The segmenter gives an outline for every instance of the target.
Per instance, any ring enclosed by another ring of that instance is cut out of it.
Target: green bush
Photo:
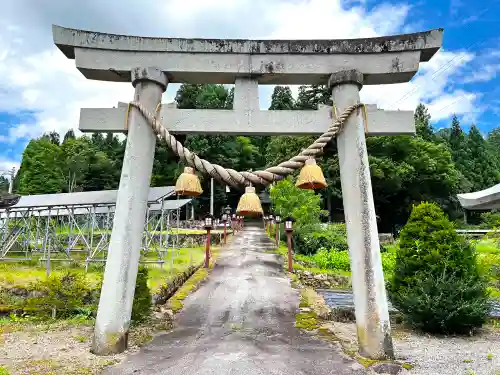
[[[396,263],[396,254],[395,250],[389,251],[391,250],[388,250],[382,253],[381,252],[381,257],[383,270],[386,275],[391,275],[394,271]]]
[[[400,240],[393,277],[388,286],[388,293],[393,304],[404,316],[406,320],[416,328],[435,333],[467,333],[483,324],[488,315],[490,308],[486,280],[480,275],[474,248],[456,233],[455,228],[437,205],[433,203],[423,203],[414,207],[407,223],[400,233]]]
[[[309,225],[303,226],[294,231],[294,243],[297,253],[308,255],[314,254],[322,249],[330,249],[338,251],[343,251],[348,250],[346,231],[345,224],[332,224],[325,227],[318,225]]]
[[[346,271],[350,271],[350,260],[349,255],[347,251],[340,251],[321,249],[312,257],[314,262],[318,268],[323,269],[341,270]]]
[[[284,218],[291,216],[296,220],[295,229],[298,229],[303,226],[312,225],[320,223],[320,218],[326,211],[321,210],[321,199],[320,195],[316,195],[314,191],[301,189],[296,187],[291,177],[289,177],[276,183],[270,190],[270,198],[272,202],[273,210]]]
[[[92,286],[87,280],[84,273],[79,272],[69,271],[61,275],[53,275],[45,279],[30,284],[29,289],[35,297],[27,298],[25,302],[25,306],[20,306],[30,308],[51,314],[55,317],[66,317],[73,314],[79,309],[95,304],[96,302],[92,294],[93,290]]]
[[[148,319],[150,315],[152,306],[152,297],[151,292],[147,284],[148,278],[148,269],[144,266],[140,266],[138,271],[135,290],[134,298],[131,317],[133,324],[141,323]]]
[[[320,269],[351,271],[350,264],[350,259],[348,251],[339,251],[322,249],[314,255],[307,258]],[[394,252],[387,252],[382,254],[381,253],[382,264],[384,272],[391,275],[394,269],[396,256]]]
[[[489,229],[495,228],[499,226],[500,226],[500,212],[485,212],[480,215],[481,217],[481,222],[479,225],[480,228]]]

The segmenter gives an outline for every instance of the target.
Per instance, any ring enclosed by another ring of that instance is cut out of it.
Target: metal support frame
[[[40,262],[45,263],[48,275],[50,273],[51,263],[65,261],[69,262],[79,260],[82,253],[86,256],[81,260],[87,270],[91,263],[105,264],[109,245],[114,213],[115,205],[102,205],[98,206],[86,204],[81,205],[50,207],[43,206],[27,208],[23,210],[17,209],[4,210],[0,219],[0,261],[18,261],[33,260],[33,255],[37,255]],[[175,260],[180,251],[179,231],[172,231],[172,223],[180,227],[181,221],[181,212],[180,207],[173,209],[166,208],[165,199],[161,199],[160,208],[148,205],[141,249],[142,254],[147,256],[153,251],[156,255],[155,259],[146,260],[142,263],[156,263],[161,266],[168,260],[172,268]],[[191,203],[187,202],[186,207]],[[190,211],[187,207],[186,212]]]

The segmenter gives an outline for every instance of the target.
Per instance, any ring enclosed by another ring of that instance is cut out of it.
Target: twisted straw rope
[[[157,117],[146,108],[139,102],[133,101],[128,104],[126,117],[127,125],[131,106],[137,108],[147,121],[152,128],[156,135],[164,139],[175,154],[189,165],[202,173],[208,174],[212,177],[229,185],[236,187],[243,185],[267,185],[284,177],[292,173],[303,166],[306,160],[312,158],[321,153],[325,145],[329,143],[333,137],[340,133],[347,118],[358,108],[364,107],[366,117],[366,107],[360,103],[354,104],[350,106],[338,117],[335,120],[328,130],[319,137],[308,147],[287,161],[283,162],[276,166],[268,168],[264,170],[252,171],[243,171],[239,172],[235,170],[223,167],[217,164],[213,164],[197,155],[186,148],[169,132],[157,118]],[[155,112],[158,112],[158,106]]]

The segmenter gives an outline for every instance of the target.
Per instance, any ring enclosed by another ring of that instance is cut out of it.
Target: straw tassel
[[[194,169],[190,167],[185,167],[183,173],[179,177],[176,182],[175,191],[177,195],[188,196],[199,196],[203,191],[201,187],[200,181],[197,175],[194,173]]]
[[[301,169],[299,177],[296,183],[296,186],[302,189],[320,189],[324,188],[328,186],[321,169],[316,163],[315,159],[311,158],[311,159],[306,160],[304,167]]]
[[[237,215],[248,216],[258,216],[263,214],[263,212],[260,200],[258,196],[255,192],[255,187],[245,187],[245,193],[241,197],[238,204],[236,212]]]

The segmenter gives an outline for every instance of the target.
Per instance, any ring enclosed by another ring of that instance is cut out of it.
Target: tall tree
[[[65,184],[64,176],[63,172],[64,160],[60,146],[56,144],[47,136],[43,136],[39,139],[30,141],[24,150],[20,170],[19,193],[24,195],[62,192]]]
[[[55,145],[60,145],[60,134],[55,131],[51,131],[51,132],[47,134],[47,133],[42,136],[46,138]]]
[[[481,134],[478,128],[472,124],[466,142],[466,147],[468,155],[461,160],[463,165],[458,165],[462,168],[462,172],[472,184],[473,191],[481,190],[492,186],[500,181],[500,174],[499,165],[489,151],[486,145],[486,141]]]
[[[69,140],[74,139],[76,138],[73,129],[69,129],[65,134],[63,139],[63,143],[65,143]]]
[[[373,191],[377,214],[381,217],[380,230],[393,231],[396,225],[404,223],[408,218],[412,204],[416,204],[429,200],[438,201],[444,206],[450,205],[449,199],[458,192],[459,181],[461,176],[457,170],[448,149],[445,145],[433,143],[419,137],[398,136],[394,137],[370,137],[367,142]]]
[[[300,86],[298,96],[296,103],[296,108],[304,110],[311,109],[317,109],[319,104],[323,104],[332,105],[331,95],[331,91],[328,86],[322,85],[313,85],[311,86]]]
[[[5,176],[1,175],[0,178],[0,192],[7,192],[9,189],[9,181]]]
[[[421,137],[426,140],[430,141],[434,140],[434,132],[430,122],[431,117],[426,106],[420,103],[417,107],[414,115],[417,135]]]
[[[65,182],[64,191],[69,192],[82,191],[86,180],[88,176],[88,172],[92,155],[99,150],[92,147],[90,140],[86,137],[82,137],[78,139],[67,137],[61,146],[62,153],[64,157],[64,163],[62,169]]]
[[[293,97],[292,92],[289,86],[275,86],[271,98],[271,102],[269,110],[293,110],[295,105]]]
[[[489,132],[489,133],[487,137],[487,147],[490,153],[495,160],[498,165],[500,165],[500,128],[496,128]]]

